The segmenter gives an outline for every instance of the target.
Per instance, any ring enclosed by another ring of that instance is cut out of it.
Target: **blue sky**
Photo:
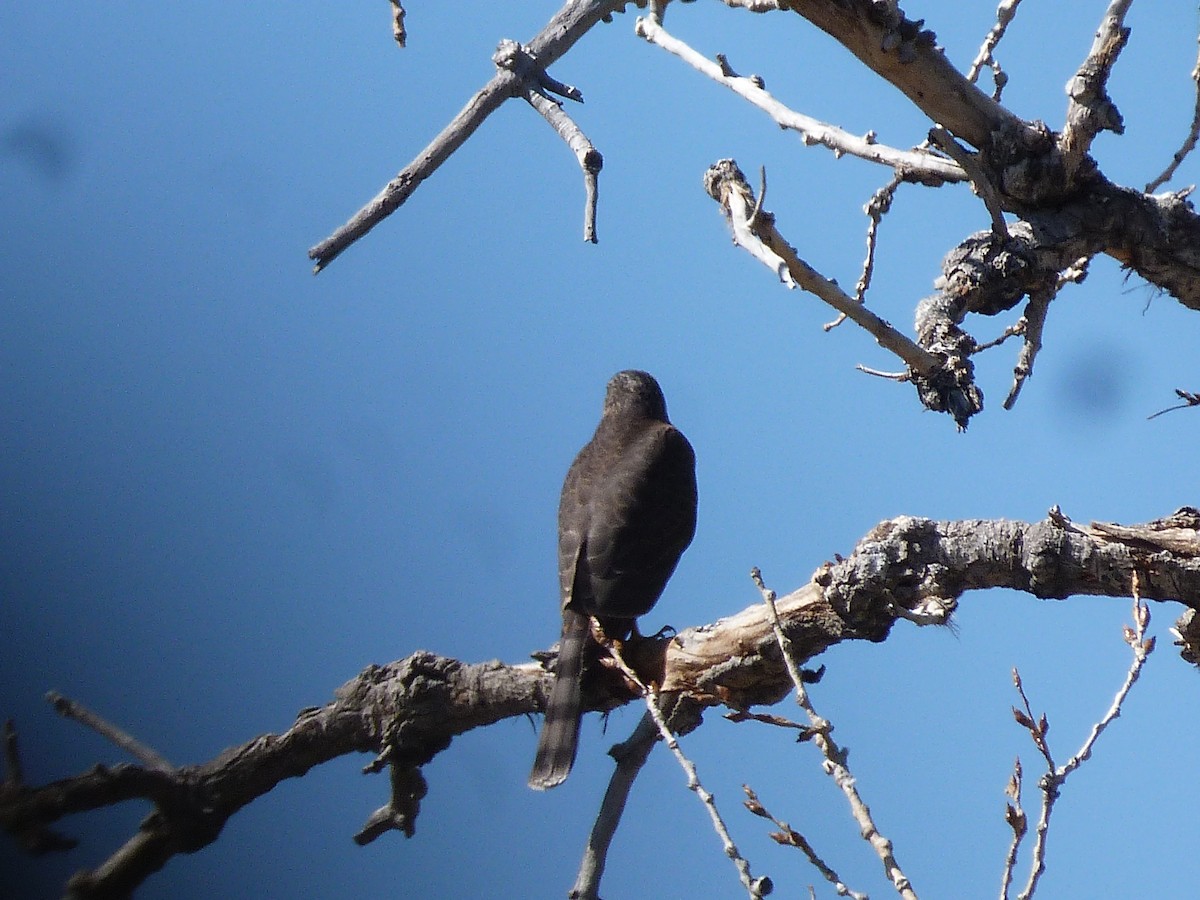
[[[467,660],[521,660],[558,637],[554,516],[563,472],[594,426],[607,376],[629,366],[653,371],[698,455],[699,531],[647,627],[700,625],[756,602],[751,565],[782,593],[888,516],[1039,519],[1053,503],[1078,520],[1144,521],[1194,502],[1195,414],[1144,418],[1195,384],[1196,317],[1103,258],[1053,305],[1035,374],[1012,412],[1001,410],[1017,348],[1009,343],[977,361],[988,409],[960,436],[948,418],[921,411],[910,389],[853,370],[897,365],[857,329],[820,330],[833,314],[734,248],[700,177],[720,157],[769,173],[767,206],[810,264],[852,286],[864,256],[864,204],[888,173],[803,143],[634,34],[632,14],[596,29],[552,70],[587,98],[573,113],[604,155],[597,247],[581,242],[583,189],[574,158],[529,107],[507,104],[397,213],[315,279],[305,252],[374,195],[488,78],[499,38],[529,39],[558,7],[542,3],[412,5],[407,51],[392,44],[386,4],[296,4],[285,7],[122,3],[81,13],[38,3],[0,9],[0,298],[4,327],[0,501],[0,715],[17,720],[30,780],[48,780],[121,759],[113,747],[52,713],[41,695],[54,688],[110,717],[177,763],[198,762],[267,730],[278,731],[363,668],[425,649]],[[1002,789],[1020,753],[1034,806],[1035,751],[1010,718],[1015,664],[1064,761],[1111,700],[1129,661],[1120,633],[1128,603],[1091,597],[1056,603],[994,591],[964,597],[957,632],[900,626],[885,644],[833,647],[813,702],[834,721],[867,800],[922,897],[996,896],[1006,841]],[[547,796],[524,787],[536,733],[525,719],[462,736],[425,771],[431,787],[412,841],[389,835],[364,850],[350,840],[388,788],[347,757],[281,786],[237,816],[212,848],[171,861],[140,896],[563,896],[570,883],[610,766],[604,750],[634,727],[634,709],[585,724],[576,774]],[[1200,787],[1176,774],[1192,760],[1200,679],[1169,648],[1174,605],[1154,605],[1159,651],[1093,760],[1069,782],[1055,815],[1045,897],[1182,896],[1195,888],[1188,864]],[[854,887],[882,897],[890,890],[811,748],[715,715],[685,743],[754,868],[794,897],[819,877],[738,806],[742,782],[809,838]],[[721,52],[798,110],[896,145],[918,144],[930,123],[797,17],[758,16],[697,4],[672,7],[666,26],[709,56]],[[1194,101],[1195,8],[1135,6],[1132,39],[1110,85],[1128,133],[1100,137],[1094,152],[1110,178],[1139,187],[1163,169],[1185,133]],[[658,751],[637,784],[605,878],[605,897],[737,896],[740,888],[680,770]],[[949,248],[989,219],[967,187],[904,188],[883,227],[871,307],[906,329]],[[1066,80],[1087,50],[1104,3],[1024,8],[1000,50],[1014,112],[1060,124]],[[133,805],[64,822],[84,844],[66,858],[31,862],[0,848],[0,895],[56,896],[67,873],[102,861],[145,813]],[[992,22],[992,3],[909,5],[964,67]],[[969,322],[986,339],[1012,322]],[[1191,159],[1171,186],[1197,180]]]

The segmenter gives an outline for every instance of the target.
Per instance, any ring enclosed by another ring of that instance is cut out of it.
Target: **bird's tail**
[[[584,649],[589,630],[589,617],[568,609],[564,611],[564,620],[555,672],[555,678],[548,701],[543,725],[540,733],[536,755],[528,781],[529,787],[539,790],[549,789],[562,783],[570,773],[576,755],[581,715],[581,678]]]

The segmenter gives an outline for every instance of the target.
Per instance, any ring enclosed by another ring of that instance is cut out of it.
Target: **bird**
[[[558,512],[558,553],[562,627],[554,678],[528,784],[532,789],[545,790],[561,784],[568,776],[576,756],[582,710],[581,681],[585,648],[591,639],[590,619],[595,616],[606,637],[622,640],[637,634],[636,620],[654,607],[696,531],[697,497],[694,450],[685,436],[669,421],[663,392],[654,377],[643,371],[625,369],[608,380],[601,418],[592,439],[580,450],[565,476]]]

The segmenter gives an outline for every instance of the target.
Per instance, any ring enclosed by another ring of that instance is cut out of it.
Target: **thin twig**
[[[1200,393],[1196,393],[1185,391],[1181,389],[1175,389],[1175,393],[1185,402],[1159,411],[1147,417],[1148,420],[1152,419],[1172,411],[1191,407],[1200,406]]]
[[[847,896],[855,900],[869,900],[868,895],[851,889],[844,883],[840,877],[816,852],[809,841],[800,833],[796,831],[787,823],[778,819],[766,809],[755,792],[748,785],[742,785],[748,799],[743,803],[752,814],[767,819],[777,826],[779,831],[770,835],[773,840],[782,845],[795,847],[803,852],[810,862],[835,889],[838,896]]]
[[[898,188],[903,181],[902,173],[896,172],[890,180],[876,191],[863,209],[869,220],[866,238],[867,252],[864,260],[862,272],[856,285],[854,299],[861,304],[865,302],[865,294],[872,280],[877,244],[878,229],[883,216],[887,214],[890,209]],[[824,325],[824,329],[828,331],[846,318],[841,314],[836,321]]]
[[[1134,570],[1131,581],[1134,625],[1124,627],[1124,639],[1133,652],[1133,659],[1124,681],[1106,713],[1093,727],[1080,749],[1062,768],[1062,775],[1064,779],[1090,758],[1096,742],[1107,727],[1120,716],[1123,704],[1154,648],[1156,642],[1154,636],[1146,637],[1145,633],[1151,618],[1148,605],[1141,598],[1138,572]]]
[[[908,382],[912,380],[912,375],[908,371],[900,372],[888,372],[871,368],[861,364],[856,364],[855,369],[869,375],[899,382]]]
[[[769,115],[780,127],[798,132],[806,145],[823,145],[838,157],[845,154],[888,166],[904,174],[906,179],[935,184],[965,180],[965,173],[952,162],[934,154],[918,151],[906,151],[880,143],[872,135],[858,136],[790,109],[766,91],[761,78],[738,75],[726,62],[724,66],[705,56],[665,31],[659,19],[652,15],[638,18],[635,27],[636,34],[676,56],[704,75],[721,84]]]
[[[994,86],[993,99],[999,102],[1004,87],[1007,82],[1007,76],[1002,70],[994,55],[995,50],[1015,15],[1021,0],[1001,0],[997,10],[997,21],[986,37],[975,59],[966,73],[967,80],[974,83],[977,79],[982,67],[986,65],[992,70]]]
[[[1032,291],[1020,322],[1024,340],[1014,368],[1014,380],[1002,408],[1012,409],[1026,380],[1032,375],[1034,363],[1042,345],[1041,340],[1050,303],[1056,294],[1056,290],[1052,286]]]
[[[1006,804],[1005,818],[1013,833],[1013,837],[1006,855],[1003,873],[1000,900],[1008,900],[1013,874],[1021,843],[1027,831],[1027,818],[1021,803],[1023,771],[1019,757],[1015,759],[1013,773],[1005,791],[1010,801]]]
[[[1014,368],[1014,380],[1002,408],[1012,409],[1026,381],[1032,374],[1035,360],[1042,347],[1042,336],[1050,302],[1067,283],[1079,283],[1086,279],[1090,257],[1084,256],[1058,274],[1053,284],[1031,290],[1025,310],[1018,322],[1006,329],[998,339],[976,346],[976,353],[1000,344],[1012,335],[1019,334],[1025,338]]]
[[[813,741],[820,750],[825,760],[824,769],[841,789],[849,801],[852,813],[860,829],[860,834],[873,848],[883,864],[886,876],[900,896],[908,900],[917,900],[917,895],[895,857],[892,842],[880,833],[866,804],[857,791],[856,781],[847,765],[847,752],[832,739],[832,725],[815,711],[804,685],[803,675],[794,660],[794,654],[790,640],[784,632],[778,615],[775,592],[765,585],[758,567],[751,570],[751,577],[761,594],[768,609],[774,634],[778,643],[788,672],[794,685],[796,702],[807,714],[814,731]]]
[[[78,703],[54,691],[50,691],[44,697],[54,707],[55,711],[64,716],[90,728],[153,770],[166,773],[173,773],[176,769],[161,754],[139,741],[120,728]]]
[[[1046,848],[1050,818],[1064,782],[1077,769],[1090,758],[1096,743],[1103,732],[1121,713],[1122,706],[1154,648],[1155,638],[1145,636],[1151,615],[1148,606],[1141,598],[1139,577],[1135,569],[1131,579],[1134,626],[1124,626],[1123,635],[1134,655],[1123,683],[1106,712],[1092,728],[1080,749],[1061,767],[1055,766],[1047,738],[1049,723],[1044,713],[1035,721],[1017,669],[1013,669],[1013,680],[1023,704],[1024,710],[1013,709],[1014,718],[1030,735],[1047,764],[1047,772],[1039,781],[1042,797],[1041,811],[1035,830],[1036,835],[1030,873],[1025,887],[1018,896],[1018,900],[1030,900],[1046,868]]]
[[[1160,175],[1146,185],[1145,192],[1151,193],[1171,179],[1179,166],[1194,149],[1200,136],[1200,55],[1198,55],[1196,66],[1192,70],[1191,77],[1196,86],[1193,116],[1188,134],[1180,148],[1173,156],[1172,161]],[[1200,44],[1200,36],[1197,43]]]
[[[714,797],[701,783],[695,764],[683,753],[678,741],[667,724],[660,709],[660,695],[655,687],[645,685],[624,660],[616,647],[611,647],[610,652],[618,667],[627,678],[642,691],[649,715],[652,719],[660,737],[675,757],[687,777],[687,787],[696,794],[704,806],[722,843],[725,855],[733,861],[743,886],[752,900],[759,900],[772,890],[771,880],[765,876],[753,877],[748,861],[740,854],[716,806]]]
[[[989,341],[978,343],[974,349],[973,355],[991,349],[1004,343],[1011,337],[1018,335],[1024,334],[1027,324],[1025,317],[1023,315],[1017,322],[1012,325],[1007,327],[998,337]]]
[[[972,189],[983,201],[992,221],[992,229],[997,238],[1003,241],[1009,241],[1009,234],[1000,199],[987,175],[979,164],[977,158],[960,145],[949,131],[940,125],[935,125],[929,132],[930,139],[955,160],[970,178]]]

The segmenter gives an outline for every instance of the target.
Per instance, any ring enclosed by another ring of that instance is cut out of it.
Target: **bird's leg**
[[[650,640],[653,641],[674,638],[678,631],[672,626],[668,624],[661,627],[658,631],[651,635],[647,636],[643,636],[639,633],[635,622],[634,631],[630,639]]]

